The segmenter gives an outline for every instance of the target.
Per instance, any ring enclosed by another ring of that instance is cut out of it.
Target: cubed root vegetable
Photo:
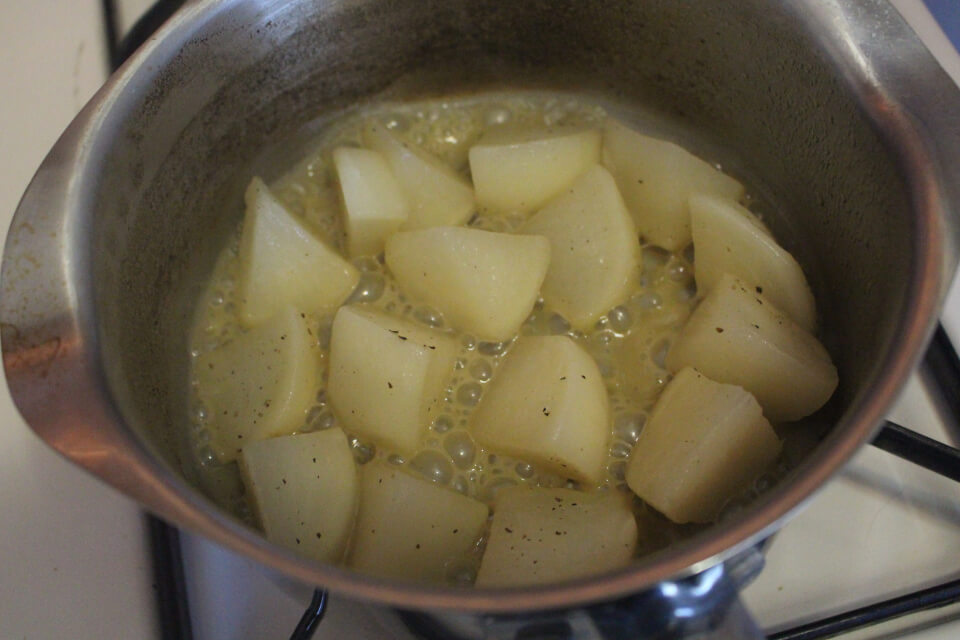
[[[638,496],[675,522],[709,522],[715,520],[723,506],[745,488],[774,462],[781,449],[781,444],[754,397],[738,386],[716,383],[689,367],[679,371],[660,396],[637,442],[628,465],[626,477],[628,485]]]
[[[634,553],[637,542],[637,527],[628,496],[613,492],[584,492],[565,489],[533,489],[518,487],[503,490],[498,494],[486,549],[477,576],[476,585],[481,587],[518,586],[559,582],[610,571],[628,564]]]
[[[329,247],[280,203],[259,178],[253,178],[246,192],[246,214],[240,244],[240,274],[239,293],[241,321],[249,327],[263,323],[279,310],[287,306],[294,306],[305,312],[322,316],[332,312],[347,299],[359,280],[359,272],[333,249]]]
[[[474,192],[472,186],[439,159],[407,142],[401,140],[379,123],[370,123],[363,130],[364,145],[383,154],[410,206],[408,218],[401,228],[405,230],[421,229],[436,226],[464,224],[475,211]]]
[[[327,430],[297,435],[274,438],[253,443],[243,448],[239,461],[243,480],[255,511],[269,539],[310,557],[329,562],[338,562],[344,557],[356,514],[358,487],[356,465],[345,434],[338,427]]]
[[[405,320],[355,306],[345,306],[340,309],[334,319],[331,336],[329,377],[327,394],[336,413],[346,430],[403,454],[409,454],[416,450],[437,409],[447,378],[452,375],[457,346],[452,337]]]
[[[334,151],[333,156],[342,195],[347,241],[347,253],[351,256],[377,256],[383,249],[386,238],[395,232],[408,219],[409,209],[406,198],[382,155],[373,150],[342,147]]]
[[[321,376],[321,352],[306,320],[300,312],[288,307],[266,323],[239,335],[231,341],[198,357],[196,363],[197,393],[206,410],[212,425],[210,445],[221,462],[233,461],[243,447],[257,440],[290,433],[300,426],[315,397]]]
[[[639,274],[640,248],[635,227],[613,180],[607,170],[600,166],[595,166],[584,174],[566,191],[553,200],[531,218],[523,228],[523,232],[545,236],[550,241],[551,253],[550,265],[541,291],[547,305],[561,313],[574,327],[582,329],[590,327],[596,319],[625,299]]]
[[[485,504],[449,489],[415,477],[389,463],[376,460],[362,466],[360,472],[360,504],[349,563],[354,569],[379,576],[412,581],[447,582],[448,572],[453,570],[458,562],[469,564],[471,553],[487,521],[489,510]]]
[[[497,341],[509,340],[515,335],[535,304],[550,261],[550,244],[544,237],[498,233],[462,227],[435,227],[430,229],[397,233],[388,240],[385,254],[386,262],[403,290],[414,298],[438,309],[449,324],[482,340]]]
[[[307,556],[381,579],[431,583],[446,590],[474,576],[480,589],[549,585],[625,569],[642,547],[658,547],[665,516],[677,523],[713,523],[779,473],[780,433],[805,437],[805,424],[782,425],[818,410],[838,387],[837,370],[815,336],[816,306],[800,265],[740,201],[745,190],[738,181],[683,148],[603,117],[601,108],[564,97],[502,96],[361,112],[333,124],[315,149],[269,188],[257,177],[249,184],[239,247],[223,251],[192,331],[190,402],[220,464],[198,466],[201,484],[220,499],[236,496],[238,467],[249,505],[269,540]],[[196,451],[208,443],[197,428]]]
[[[472,431],[478,442],[489,449],[539,464],[563,476],[595,484],[601,478],[610,427],[608,401],[605,385],[595,362],[582,348],[566,336],[529,336],[520,338],[501,364],[472,415]]]
[[[470,167],[479,206],[484,210],[494,213],[518,212],[525,213],[536,210],[569,186],[578,176],[599,162],[601,135],[597,130],[559,132],[515,131],[496,131],[472,147],[469,153]]]
[[[633,216],[640,233],[649,242],[672,251],[680,250],[692,241],[688,203],[690,196],[698,193],[715,195],[736,200],[743,196],[744,188],[739,182],[676,144],[644,135],[609,117],[604,127],[602,161],[614,176],[627,207]]]
[[[695,195],[689,201],[693,240],[696,253],[696,267],[695,274],[698,290],[707,293],[726,272],[740,279],[750,286],[758,289],[774,304],[788,315],[806,331],[813,331],[816,324],[816,313],[813,295],[801,268],[792,255],[783,249],[749,211],[734,201],[711,196]]]
[[[689,365],[715,381],[741,386],[754,395],[763,408],[764,415],[772,422],[797,420],[814,412],[826,403],[838,384],[838,375],[828,353],[816,338],[804,330],[754,288],[728,274],[719,280],[693,313],[667,355],[666,364],[673,373]]]

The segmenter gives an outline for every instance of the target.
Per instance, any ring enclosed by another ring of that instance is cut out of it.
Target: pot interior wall
[[[130,426],[179,473],[178,442],[187,421],[187,330],[200,288],[219,250],[242,216],[242,191],[263,151],[295,138],[304,125],[377,96],[396,98],[464,92],[481,87],[544,87],[591,93],[614,105],[636,105],[662,115],[709,147],[723,149],[727,168],[763,190],[778,207],[770,222],[781,242],[799,258],[816,292],[825,340],[841,372],[841,390],[818,422],[843,428],[842,413],[860,394],[867,393],[881,357],[895,338],[914,256],[915,234],[909,196],[892,157],[827,62],[782,5],[761,2],[663,1],[586,3],[573,0],[496,1],[492,0],[341,1],[292,3],[244,2],[220,3],[218,10],[194,8],[198,21],[194,31],[180,43],[173,37],[153,49],[115,107],[118,116],[98,190],[92,251],[100,329],[111,388]]]

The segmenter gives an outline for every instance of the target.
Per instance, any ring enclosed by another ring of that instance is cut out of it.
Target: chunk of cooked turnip
[[[734,201],[713,196],[695,195],[689,201],[693,239],[696,255],[695,274],[698,290],[706,293],[726,272],[759,289],[773,303],[807,331],[813,331],[817,322],[814,298],[801,267],[789,252],[785,251],[755,219],[752,213]]]
[[[551,261],[541,290],[545,303],[563,315],[574,327],[582,329],[589,327],[603,314],[624,300],[639,273],[640,247],[635,226],[609,173],[599,165],[590,169],[565,191],[533,216],[521,229],[525,233],[542,235],[550,239]]]
[[[668,367],[673,373],[689,365],[716,382],[739,385],[754,395],[763,408],[764,415],[772,422],[796,420],[812,413],[825,404],[838,384],[838,375],[828,353],[816,338],[804,330],[754,288],[729,275],[724,275],[695,310],[668,353],[666,361]]]
[[[489,213],[528,212],[535,211],[572,184],[575,179],[599,161],[601,137],[599,130],[559,131],[541,131],[525,129],[493,131],[472,147],[469,153],[470,167],[479,207]]]
[[[616,569],[629,563],[637,544],[637,524],[631,511],[629,495],[608,491],[585,492],[566,489],[536,489],[517,487],[502,490],[497,496],[489,537],[477,576],[476,585],[480,587],[508,587],[561,582]]]
[[[247,327],[262,323],[285,306],[294,306],[305,312],[320,315],[331,313],[349,296],[359,280],[358,271],[318,237],[279,202],[260,178],[253,178],[246,192],[246,212],[239,253],[240,269],[239,295],[240,319]]]
[[[398,453],[409,454],[415,450],[439,407],[447,377],[452,375],[458,345],[450,336],[403,319],[355,306],[345,306],[338,311],[332,326],[327,394],[334,409],[347,431],[367,438]]]
[[[634,449],[627,467],[626,479],[629,486],[638,496],[676,523],[714,521],[726,503],[744,489],[776,460],[782,445],[754,397],[739,386],[717,383],[688,367],[679,371],[658,399]]]
[[[470,184],[440,160],[427,152],[399,138],[380,123],[370,123],[363,129],[363,141],[366,146],[383,154],[407,199],[410,206],[408,220],[400,227],[405,230],[421,229],[435,226],[464,224],[475,211],[474,191]]]
[[[269,540],[320,560],[336,563],[343,558],[352,532],[357,505],[358,486],[356,465],[345,434],[338,427],[322,431],[272,438],[244,446],[239,459],[241,472],[249,499]]]
[[[449,489],[411,475],[395,465],[377,460],[360,467],[360,504],[349,561],[351,568],[378,576],[413,581],[446,582],[451,569],[459,562],[466,563],[487,521],[489,510],[485,504]]]
[[[319,347],[304,317],[289,307],[274,316],[266,323],[242,333],[231,341],[199,356],[196,363],[197,393],[207,412],[211,426],[211,445],[218,459],[225,462],[234,460],[242,448],[254,441],[293,432],[305,419],[305,414],[313,402],[321,376],[321,357]]]
[[[393,234],[408,218],[409,206],[401,189],[383,156],[375,150],[341,147],[332,152],[344,206],[347,253],[352,257],[364,255],[375,256],[383,251],[385,239]]]
[[[567,336],[528,336],[519,338],[498,368],[472,416],[472,431],[477,441],[492,451],[514,456],[548,468],[562,476],[596,484],[602,475],[610,427],[608,400],[604,383],[596,364],[588,353]]]
[[[688,198],[695,193],[711,194],[736,200],[743,196],[744,188],[739,182],[674,143],[644,135],[609,117],[604,127],[602,162],[612,173],[641,235],[649,242],[672,251],[683,249],[691,240]]]
[[[492,232],[462,227],[435,227],[430,229],[397,233],[388,240],[385,252],[386,262],[404,292],[421,301],[438,309],[452,326],[484,340],[499,341],[509,340],[515,335],[535,304],[550,261],[550,243],[543,237]]]

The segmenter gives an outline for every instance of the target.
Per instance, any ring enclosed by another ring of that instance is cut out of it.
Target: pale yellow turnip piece
[[[465,223],[475,211],[474,191],[471,185],[451,168],[427,152],[399,138],[379,123],[370,123],[363,130],[363,141],[366,146],[381,153],[388,163],[410,206],[408,220],[400,227],[406,231],[444,225],[455,226]]]
[[[528,212],[535,211],[572,184],[577,177],[599,162],[601,135],[599,130],[562,131],[510,130],[492,132],[471,148],[469,155],[470,167],[478,204],[481,209],[491,213]]]
[[[485,504],[447,488],[413,476],[396,466],[386,462],[375,460],[360,467],[360,506],[355,528],[349,564],[354,569],[381,577],[401,579],[409,581],[446,582],[451,567],[459,562],[466,562],[487,521],[489,510]]]
[[[597,165],[578,178],[567,190],[534,215],[523,227],[522,232],[546,236],[550,240],[551,262],[541,291],[547,305],[559,312],[576,328],[583,329],[589,327],[602,315],[625,299],[637,277],[641,251],[636,229],[612,178],[605,168]]]
[[[340,309],[334,319],[331,337],[329,375],[327,394],[334,409],[347,431],[369,439],[398,453],[409,454],[416,450],[440,403],[447,378],[452,375],[457,346],[452,337],[406,320],[356,306],[345,306]]]
[[[386,262],[404,292],[442,312],[449,324],[482,340],[495,341],[508,340],[515,335],[535,304],[550,261],[550,244],[544,237],[491,232],[463,227],[435,227],[430,229],[397,233],[388,240],[385,252]]]
[[[709,522],[716,519],[724,505],[742,491],[774,462],[779,455],[782,445],[754,397],[739,386],[715,383],[689,367],[678,372],[659,397],[634,449],[627,467],[626,479],[629,486],[638,496],[675,522]]]
[[[211,427],[211,445],[220,462],[233,461],[241,449],[253,441],[290,433],[303,423],[306,412],[312,404],[321,378],[320,349],[304,318],[292,308],[286,308],[264,324],[242,333],[231,341],[199,356],[196,363],[197,393],[207,412]]]
[[[408,218],[409,207],[406,198],[382,155],[373,150],[341,147],[334,150],[333,157],[342,196],[347,244],[347,252],[351,257],[362,256],[375,256],[382,252],[386,238],[393,234]]]
[[[604,383],[596,364],[588,353],[567,336],[528,336],[519,338],[498,368],[472,416],[472,430],[477,442],[493,451],[517,457],[545,467],[562,476],[593,484],[600,480],[606,456],[610,423],[608,401]]]
[[[609,491],[584,492],[567,489],[546,489],[517,487],[503,490],[497,496],[489,537],[476,581],[477,587],[507,587],[555,583],[605,572],[627,565],[633,556],[637,542],[637,527],[627,494]]]
[[[272,438],[245,446],[239,459],[242,476],[249,498],[268,539],[310,557],[329,562],[338,562],[344,557],[353,527],[358,498],[358,485],[356,465],[345,434],[338,427],[322,431]]]
[[[691,242],[691,233],[688,200],[694,193],[711,194],[736,200],[742,197],[745,189],[739,182],[674,143],[644,135],[620,122],[609,117],[604,127],[602,162],[612,173],[641,235],[649,242],[672,251],[681,249]]]
[[[749,211],[734,201],[713,196],[692,196],[689,202],[696,264],[695,273],[698,291],[706,294],[726,272],[740,279],[750,286],[759,287],[765,297],[790,316],[804,329],[812,332],[817,324],[814,298],[803,272],[797,261],[774,240]]]
[[[318,237],[282,205],[259,178],[253,178],[246,192],[246,212],[239,253],[240,269],[239,297],[241,321],[248,326],[261,324],[282,308],[292,305],[307,313],[325,315],[334,311],[351,293],[359,279],[358,271]]]
[[[764,415],[772,422],[797,420],[814,412],[826,403],[838,384],[838,375],[827,351],[814,336],[804,330],[752,287],[729,275],[724,275],[695,310],[668,354],[666,364],[673,373],[689,365],[716,382],[738,385],[754,395],[763,408]]]

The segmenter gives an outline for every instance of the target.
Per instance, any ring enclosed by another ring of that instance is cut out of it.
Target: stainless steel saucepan
[[[62,454],[172,522],[208,537],[305,583],[322,585],[345,595],[410,609],[516,613],[602,602],[702,572],[770,535],[868,440],[921,356],[958,257],[960,231],[960,93],[896,12],[882,0],[609,0],[601,3],[569,0],[326,0],[198,0],[187,4],[115,74],[68,128],[37,172],[16,213],[3,255],[0,309],[4,363],[13,398],[31,428]],[[511,590],[474,590],[434,587],[379,579],[305,559],[270,542],[211,503],[179,461],[187,419],[187,327],[212,260],[242,214],[242,186],[264,155],[329,115],[374,98],[404,99],[504,87],[563,89],[664,116],[726,152],[735,173],[767,189],[779,212],[769,223],[809,273],[821,313],[822,336],[841,373],[835,400],[809,426],[826,434],[792,473],[741,513],[622,570],[569,583]]]

